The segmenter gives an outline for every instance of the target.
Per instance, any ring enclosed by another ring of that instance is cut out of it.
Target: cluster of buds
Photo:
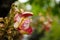
[[[2,17],[0,17],[0,37],[1,39],[4,34],[5,28],[5,26],[4,21]]]
[[[0,18],[0,28],[4,28],[5,27],[3,18]]]
[[[15,14],[20,12],[18,8],[17,9],[17,4],[16,6],[14,2],[11,7],[12,7],[10,10],[10,14],[11,12]]]

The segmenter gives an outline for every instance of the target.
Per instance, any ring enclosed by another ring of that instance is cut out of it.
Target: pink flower
[[[17,13],[14,18],[14,22],[15,21],[19,22],[21,17],[20,14]]]

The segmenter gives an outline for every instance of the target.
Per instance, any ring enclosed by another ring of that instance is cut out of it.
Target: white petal
[[[18,24],[20,23],[17,22],[15,23],[14,24],[14,28],[18,28]]]
[[[21,3],[24,3],[28,1],[29,0],[17,0]]]

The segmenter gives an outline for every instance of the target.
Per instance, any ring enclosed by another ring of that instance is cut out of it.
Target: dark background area
[[[11,4],[15,2],[17,0],[0,0],[0,17],[6,17],[11,7]]]

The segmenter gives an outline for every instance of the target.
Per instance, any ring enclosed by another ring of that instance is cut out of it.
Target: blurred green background
[[[40,11],[45,17],[46,15],[46,13],[48,13],[52,19],[53,21],[51,29],[49,32],[45,32],[45,36],[39,39],[42,40],[60,40],[60,0],[25,0],[28,2],[23,2],[23,0],[21,1],[21,0],[18,2],[21,4],[19,8],[21,7],[22,8],[28,11],[32,11],[34,15],[33,14],[33,18],[37,18],[37,17]],[[40,29],[39,25],[37,25],[37,29],[38,29],[39,26],[39,30],[37,30],[38,32],[40,30],[41,32],[41,27]],[[25,6],[26,6],[26,7],[25,8]],[[39,24],[39,23],[38,22],[38,24]],[[33,24],[33,26],[34,26],[34,25]],[[21,2],[21,3],[20,3],[20,2]]]

